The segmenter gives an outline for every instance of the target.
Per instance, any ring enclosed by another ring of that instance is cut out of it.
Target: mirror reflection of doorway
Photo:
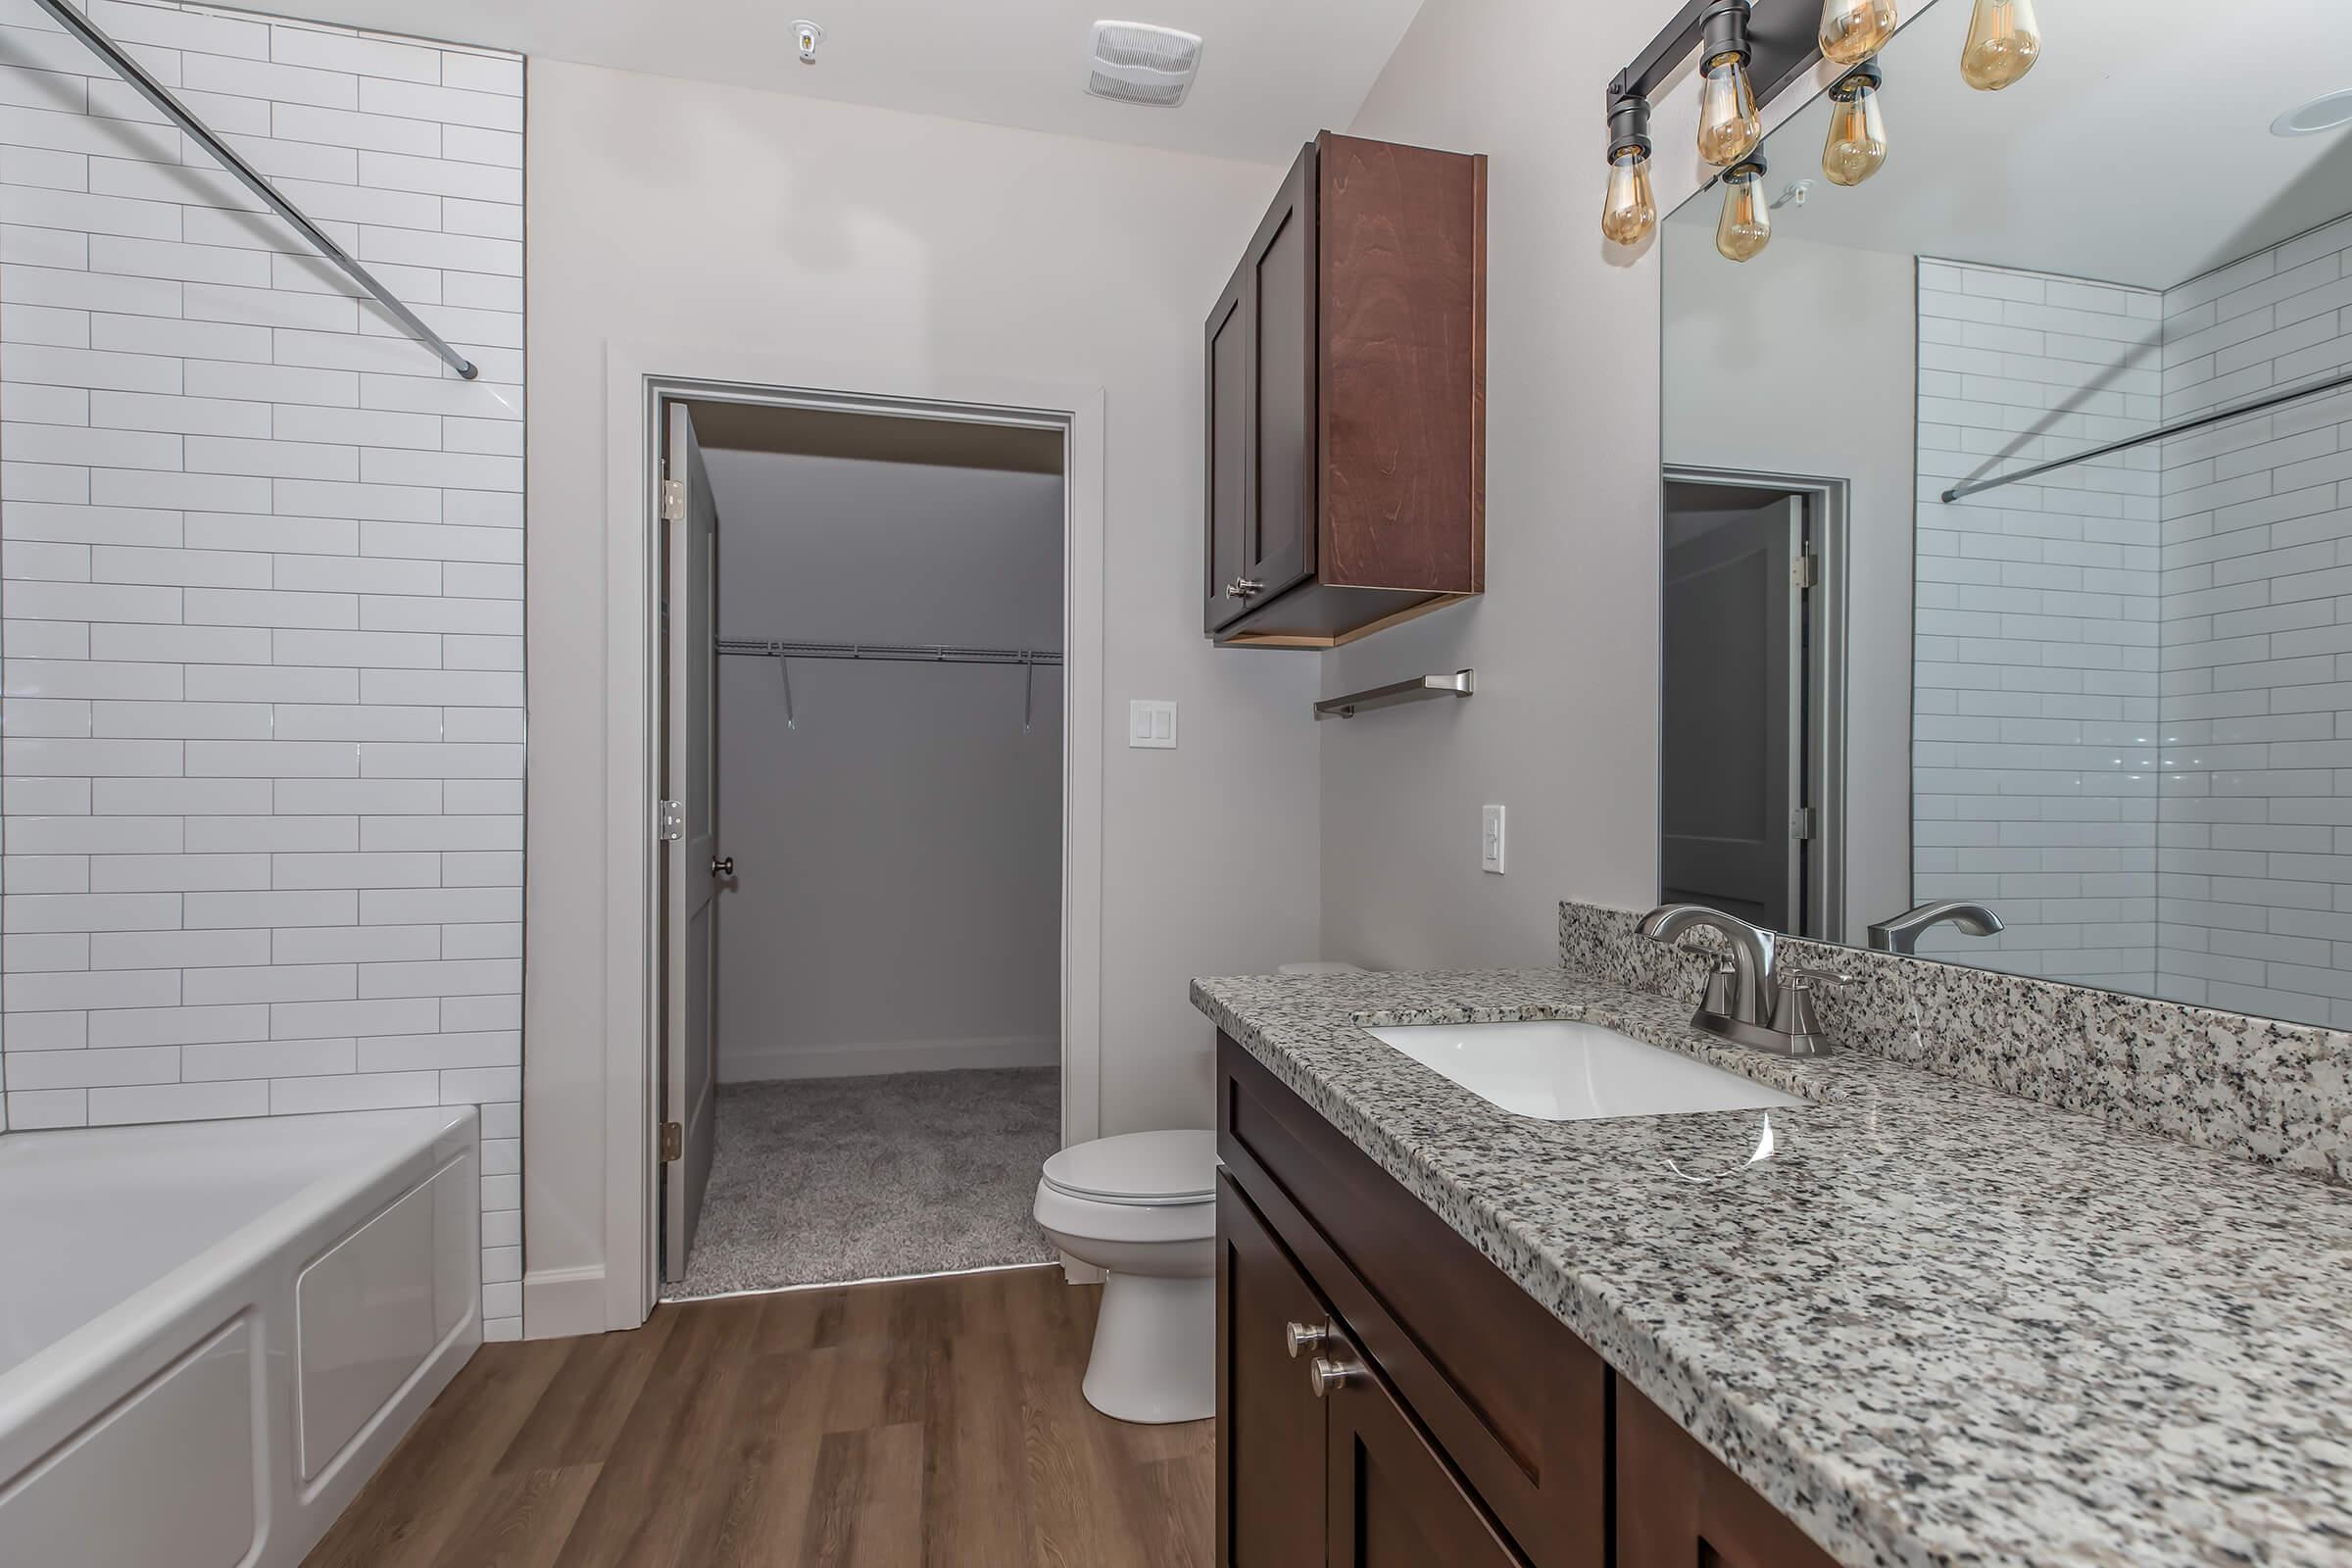
[[[1835,832],[1838,677],[1830,577],[1837,542],[1828,488],[1817,482],[1783,485],[1758,476],[1670,474],[1664,485],[1660,901],[1703,904],[1774,930],[1821,937],[1838,931],[1838,858],[1828,851]]]

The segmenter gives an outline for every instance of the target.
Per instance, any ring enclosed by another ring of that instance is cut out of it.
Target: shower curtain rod
[[[2267,394],[2236,405],[2157,427],[2142,433],[1995,477],[1962,482],[1942,492],[1941,499],[1946,505],[1957,500],[2152,442],[2188,433],[2343,388],[2352,386],[2352,371],[2310,385]]]
[[[346,273],[459,374],[469,381],[478,375],[477,368],[427,325],[377,279],[298,210],[108,36],[64,0],[36,0],[37,5],[178,127],[332,264]]]
[[[721,655],[797,659],[822,659],[1005,665],[1061,665],[1062,654],[1053,651],[926,645],[805,642],[723,637],[715,639],[715,652]]]

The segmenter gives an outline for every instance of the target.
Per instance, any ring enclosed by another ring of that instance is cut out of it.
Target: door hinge
[[[1816,837],[1816,809],[1807,806],[1791,809],[1789,821],[1789,835],[1792,840],[1808,841]]]
[[[1814,588],[1819,585],[1819,559],[1817,555],[1806,554],[1795,557],[1791,562],[1790,572],[1791,586],[1801,590]]]
[[[684,1146],[682,1125],[675,1121],[665,1121],[662,1127],[662,1158],[663,1162],[673,1162],[682,1158]]]
[[[662,515],[664,521],[682,521],[687,515],[686,488],[683,480],[665,479],[662,483]]]
[[[666,800],[658,801],[658,840],[664,842],[682,841],[684,828],[684,814],[682,801]]]

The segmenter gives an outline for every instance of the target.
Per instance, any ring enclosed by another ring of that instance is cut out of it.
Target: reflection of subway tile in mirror
[[[1817,1000],[1826,1032],[1839,1050],[1859,1050],[2123,1126],[2333,1179],[2352,1180],[2352,1034],[1879,953],[1785,939],[1785,960],[1847,974],[1847,983],[1824,987]],[[1638,913],[1567,901],[1558,910],[1562,967],[1633,989],[1694,1003],[1712,960],[1703,949],[1714,933],[1696,931],[1686,948],[1669,949],[1636,935]]]

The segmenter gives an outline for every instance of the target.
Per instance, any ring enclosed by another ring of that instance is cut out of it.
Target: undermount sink
[[[1367,1031],[1377,1039],[1508,1112],[1556,1121],[1796,1106],[1804,1101],[1691,1058],[1642,1043],[1604,1026],[1572,1019],[1378,1027]]]

